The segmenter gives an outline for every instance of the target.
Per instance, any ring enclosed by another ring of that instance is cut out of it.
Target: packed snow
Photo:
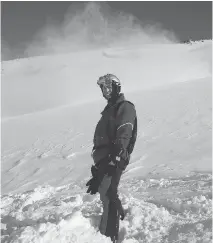
[[[93,162],[90,155],[94,130],[105,103],[96,84],[97,77],[106,73],[115,73],[121,80],[125,96],[135,104],[139,123],[138,138],[130,163],[123,175],[119,187],[119,194],[123,205],[127,213],[125,219],[121,223],[119,235],[119,243],[207,243],[212,242],[212,146],[211,138],[212,119],[212,40],[190,44],[173,44],[133,46],[85,51],[59,55],[38,57],[2,62],[2,132],[1,169],[2,173],[1,196],[1,243],[60,243],[89,243],[109,243],[110,239],[97,232],[102,210],[102,206],[98,194],[93,196],[86,193],[86,183],[90,177],[90,168]]]

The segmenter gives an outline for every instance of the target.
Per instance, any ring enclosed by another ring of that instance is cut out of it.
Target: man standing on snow
[[[126,169],[130,159],[130,155],[133,150],[137,135],[137,122],[136,111],[134,105],[125,99],[124,94],[121,93],[121,84],[119,79],[114,75],[108,74],[99,78],[97,83],[101,89],[103,96],[107,101],[108,103],[102,113],[102,116],[97,125],[94,136],[94,145],[92,153],[94,164],[91,168],[93,178],[88,181],[87,186],[89,186],[87,192],[93,194],[99,192],[103,207],[103,212],[99,228],[101,233],[106,236],[110,237],[113,242],[116,242],[118,238],[119,226],[119,219],[124,220],[125,214],[118,195],[117,190],[122,172]]]

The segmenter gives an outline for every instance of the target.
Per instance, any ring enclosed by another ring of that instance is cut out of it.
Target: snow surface
[[[115,73],[121,79],[126,97],[136,105],[139,124],[138,139],[130,163],[122,177],[119,189],[120,197],[128,215],[121,223],[118,242],[129,243],[158,243],[192,242],[206,243],[212,241],[212,144],[211,140],[212,112],[212,40],[189,45],[181,44],[147,45],[133,47],[111,48],[104,50],[85,51],[58,55],[15,60],[2,63],[2,148],[1,169],[2,173],[1,196],[1,242],[27,242],[36,243],[59,242],[67,243],[110,242],[110,240],[98,232],[98,226],[102,209],[99,195],[92,196],[87,194],[85,184],[90,177],[92,139],[95,127],[105,103],[96,84],[97,77],[106,73]]]

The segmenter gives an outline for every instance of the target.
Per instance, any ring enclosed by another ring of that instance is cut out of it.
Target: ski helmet
[[[102,76],[98,79],[97,83],[100,87],[102,91],[103,95],[107,100],[115,98],[120,94],[121,89],[121,85],[120,81],[115,75],[111,74],[107,74],[103,76]]]

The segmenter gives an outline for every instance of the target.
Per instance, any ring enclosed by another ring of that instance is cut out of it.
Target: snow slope
[[[212,43],[206,42],[201,46],[196,43],[195,47],[181,44],[159,45],[148,45],[118,48],[111,48],[103,50],[91,50],[58,55],[15,60],[2,63],[2,116],[3,118],[25,114],[57,107],[61,105],[72,105],[93,100],[100,98],[100,92],[95,84],[97,78],[107,72],[116,73],[122,81],[124,88],[124,92],[151,88],[156,86],[206,77],[211,75],[211,55]]]
[[[81,243],[92,242],[111,242],[97,232],[101,211],[101,204],[98,195],[92,196],[86,194],[85,182],[89,179],[92,160],[90,156],[94,129],[105,103],[96,84],[98,76],[108,72],[113,72],[121,78],[127,98],[135,103],[139,122],[138,140],[129,165],[123,175],[119,189],[122,202],[128,213],[121,225],[119,242],[127,243],[146,242],[211,242],[212,236],[212,212],[211,123],[212,108],[211,104],[212,92],[212,60],[211,55],[212,41],[189,45],[176,44],[164,45],[145,45],[141,47],[131,47],[71,53],[64,55],[40,57],[16,60],[2,63],[2,158],[1,162],[2,178],[1,214],[2,222],[2,242],[77,242]]]

